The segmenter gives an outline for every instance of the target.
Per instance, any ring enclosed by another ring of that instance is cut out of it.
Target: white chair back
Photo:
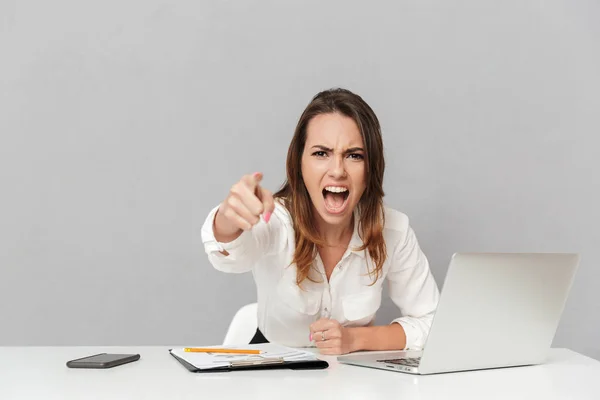
[[[230,324],[224,339],[223,345],[241,345],[248,344],[255,334],[257,329],[257,303],[252,303],[244,306],[237,311]]]

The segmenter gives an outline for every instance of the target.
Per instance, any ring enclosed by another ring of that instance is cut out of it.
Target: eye
[[[364,158],[365,157],[361,154],[357,153],[353,153],[348,155],[348,157],[355,160],[363,160]]]
[[[312,154],[312,155],[317,157],[319,158],[326,157],[327,153],[324,151],[317,151],[313,153]]]

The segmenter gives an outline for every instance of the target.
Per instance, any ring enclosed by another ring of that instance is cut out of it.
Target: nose
[[[344,160],[343,156],[339,155],[335,155],[337,156],[331,158],[331,164],[327,174],[334,179],[343,179],[346,175]]]

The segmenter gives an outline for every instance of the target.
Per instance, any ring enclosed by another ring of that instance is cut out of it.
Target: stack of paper
[[[172,349],[171,353],[191,364],[199,369],[209,369],[229,366],[233,363],[243,361],[277,359],[283,359],[283,361],[293,361],[316,360],[316,356],[312,353],[270,343],[258,344],[246,345],[242,347],[236,346],[210,346],[207,348],[232,349],[244,349],[261,350],[260,354],[253,355],[241,354],[217,353],[207,353],[185,352],[184,348],[176,349]]]

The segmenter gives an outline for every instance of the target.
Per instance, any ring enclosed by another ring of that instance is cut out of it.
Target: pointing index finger
[[[255,192],[263,178],[263,174],[260,172],[256,172],[250,175],[245,175],[242,180],[249,189],[253,192]]]

